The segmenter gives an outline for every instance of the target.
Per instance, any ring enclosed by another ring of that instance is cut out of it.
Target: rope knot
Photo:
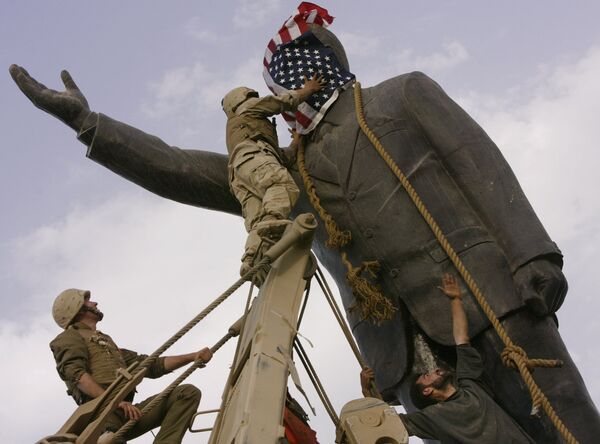
[[[527,367],[529,367],[528,362],[529,360],[526,353],[524,349],[513,344],[505,347],[501,354],[501,360],[505,366],[514,370],[519,370],[519,362],[524,362]]]
[[[519,363],[522,363],[527,369],[531,371],[536,367],[552,368],[557,367],[561,367],[564,361],[551,359],[542,359],[536,358],[532,359],[528,357],[526,352],[522,348],[512,344],[505,347],[501,354],[502,361],[505,366],[512,369],[520,370]]]

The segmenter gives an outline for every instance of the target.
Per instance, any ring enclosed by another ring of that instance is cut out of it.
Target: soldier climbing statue
[[[284,111],[295,111],[299,104],[323,87],[322,80],[315,76],[309,80],[305,79],[303,88],[278,96],[267,96],[259,99],[258,92],[246,87],[238,87],[226,94],[222,101],[222,106],[227,118],[226,142],[229,155],[229,179],[231,190],[240,203],[248,234],[239,275],[245,275],[251,268],[261,252],[280,238],[289,221],[288,216],[298,197],[299,190],[290,174],[284,166],[280,150],[275,126],[268,118]]]

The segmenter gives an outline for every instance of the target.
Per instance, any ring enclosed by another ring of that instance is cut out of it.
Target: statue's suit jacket
[[[523,306],[511,276],[522,265],[542,255],[561,262],[560,252],[547,234],[527,200],[511,169],[496,146],[479,126],[427,76],[419,72],[397,76],[363,92],[364,109],[368,124],[406,175],[477,282],[497,315],[503,316]],[[434,341],[446,345],[453,345],[449,303],[437,288],[444,272],[452,271],[452,265],[398,181],[360,130],[355,115],[353,92],[350,88],[341,95],[306,142],[306,164],[322,204],[342,228],[351,230],[353,241],[345,249],[355,266],[364,260],[380,260],[381,271],[378,281],[386,295],[396,302],[398,309],[394,319],[377,326],[350,310],[354,301],[338,253],[325,247],[326,234],[322,223],[317,233],[315,249],[317,255],[337,281],[353,332],[367,361],[376,371],[377,386],[383,389],[391,388],[402,378],[411,362],[410,317]],[[90,116],[79,137],[90,146],[88,156],[126,178],[160,195],[183,203],[239,214],[239,205],[228,190],[226,156],[204,151],[182,150],[167,145],[159,139],[104,116]],[[470,296],[465,299],[471,336],[480,332],[490,324]],[[293,213],[314,211],[304,192]],[[293,171],[296,181],[301,184],[297,171]]]

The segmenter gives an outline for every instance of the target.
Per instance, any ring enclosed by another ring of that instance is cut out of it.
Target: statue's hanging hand
[[[89,115],[90,109],[86,99],[77,86],[68,72],[64,69],[61,73],[61,77],[66,89],[65,91],[55,91],[38,82],[23,68],[14,64],[9,67],[10,74],[20,89],[31,101],[34,105],[61,120],[76,131],[80,130],[85,118]]]
[[[538,316],[544,316],[556,312],[563,303],[568,287],[566,279],[559,266],[550,260],[539,258],[529,262],[521,267],[515,272],[514,277],[518,290],[526,305]]]

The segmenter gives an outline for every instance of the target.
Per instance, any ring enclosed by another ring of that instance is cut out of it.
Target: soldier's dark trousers
[[[127,435],[127,440],[133,439],[155,428],[160,426],[160,432],[155,436],[154,444],[175,444],[180,443],[190,423],[191,418],[196,411],[200,401],[201,393],[194,385],[185,384],[178,387],[164,400],[150,412],[142,417],[132,430]],[[128,420],[124,418],[122,410],[118,409],[110,418],[107,424],[107,429],[115,431]],[[136,405],[140,410],[154,398],[153,396]]]

